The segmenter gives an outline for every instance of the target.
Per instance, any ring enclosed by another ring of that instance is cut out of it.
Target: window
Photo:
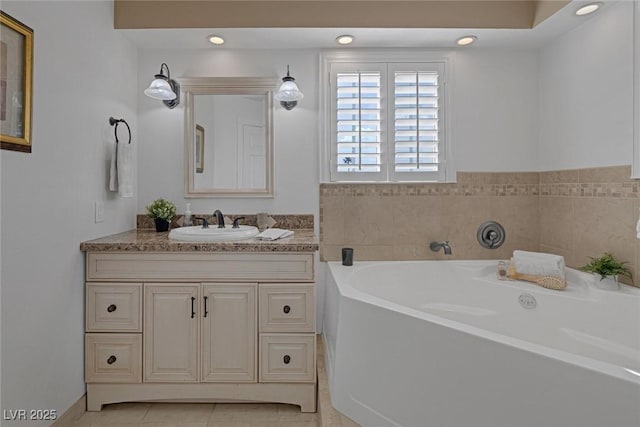
[[[326,65],[330,77],[327,114],[327,135],[330,169],[329,175],[330,181],[365,181],[388,182],[413,181],[444,181],[446,177],[445,86],[446,61],[420,62],[358,62],[332,61],[328,59]]]

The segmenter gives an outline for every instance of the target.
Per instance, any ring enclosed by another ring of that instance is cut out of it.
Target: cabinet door
[[[144,284],[145,295],[144,302],[144,382],[198,382],[199,300],[199,284]]]
[[[256,382],[257,316],[256,300],[257,284],[203,284],[202,341],[203,345],[202,382]]]

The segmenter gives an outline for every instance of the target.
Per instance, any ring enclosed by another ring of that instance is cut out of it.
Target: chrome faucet
[[[224,216],[220,210],[215,210],[213,214],[216,218],[218,226],[218,228],[225,228]]]
[[[431,250],[432,251],[436,252],[440,250],[441,248],[444,250],[444,254],[447,255],[451,255],[452,253],[451,248],[449,244],[449,241],[440,242],[432,241],[429,246]]]

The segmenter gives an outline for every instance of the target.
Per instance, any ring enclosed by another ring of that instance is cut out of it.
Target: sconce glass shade
[[[283,82],[280,87],[278,91],[274,96],[275,100],[280,102],[280,103],[285,109],[290,110],[296,106],[298,101],[304,98],[304,94],[300,91],[296,83],[294,78],[290,76],[289,71],[289,66],[287,66],[287,76],[283,77]]]
[[[169,83],[166,79],[166,77],[162,76],[156,75],[156,77],[151,83],[148,88],[144,90],[144,94],[152,98],[162,100],[171,100],[175,99],[177,95],[173,91]]]
[[[160,73],[155,75],[153,80],[147,89],[144,90],[144,94],[152,98],[162,100],[167,107],[171,109],[175,108],[179,104],[180,100],[179,94],[180,92],[180,85],[174,80],[170,78],[170,72],[168,67],[164,62],[161,66]],[[166,68],[166,76],[162,71]]]

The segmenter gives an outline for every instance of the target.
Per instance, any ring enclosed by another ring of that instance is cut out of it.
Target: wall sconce
[[[289,69],[289,65],[287,65],[287,75],[282,78],[283,82],[278,91],[274,96],[275,100],[279,101],[282,106],[287,110],[292,110],[296,106],[298,101],[304,98],[304,94],[300,91],[296,83],[294,78],[290,76]]]
[[[170,73],[169,68],[166,63],[162,63],[161,66],[160,73],[155,75],[155,77],[147,89],[144,90],[144,94],[152,98],[162,100],[167,107],[171,109],[175,108],[180,103],[180,85],[174,80],[170,78]],[[166,76],[165,76],[162,69],[166,69]]]

